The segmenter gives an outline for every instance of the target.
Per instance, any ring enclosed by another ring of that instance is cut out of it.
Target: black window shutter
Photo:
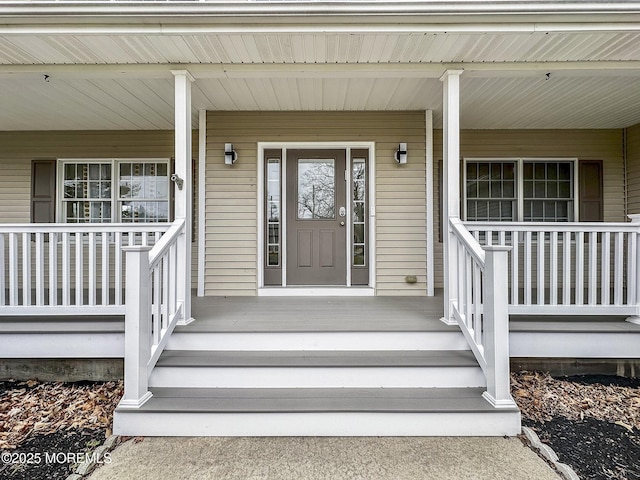
[[[579,221],[590,222],[597,222],[604,221],[603,176],[603,162],[600,160],[584,160],[579,162]]]
[[[55,204],[56,160],[33,160],[31,172],[31,202],[30,209],[31,223],[55,223]]]

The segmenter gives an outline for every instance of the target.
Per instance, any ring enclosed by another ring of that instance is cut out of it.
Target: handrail
[[[450,272],[455,272],[455,280],[452,284],[454,290],[449,293],[452,313],[485,375],[487,380],[487,389],[483,396],[496,408],[512,408],[515,404],[510,394],[509,377],[509,347],[508,302],[507,293],[503,286],[507,279],[507,257],[510,246],[490,246],[483,249],[479,243],[458,218],[449,218],[450,229],[449,246],[457,263],[448,267]]]
[[[125,392],[119,406],[126,408],[138,408],[151,397],[148,387],[150,375],[177,324],[184,316],[185,298],[181,298],[179,283],[188,273],[183,265],[178,264],[179,249],[188,248],[184,243],[185,219],[177,219],[153,248],[146,246],[137,246],[123,247],[127,258],[126,284],[127,298],[125,317]]]
[[[13,223],[9,224],[5,223],[0,224],[0,233],[20,233],[25,232],[32,233],[36,233],[40,232],[45,233],[59,232],[80,233],[88,233],[92,232],[96,233],[129,232],[139,233],[152,231],[163,232],[167,231],[171,225],[170,223],[150,223],[90,223],[80,224],[58,223]]]
[[[149,253],[149,268],[153,269],[172,245],[175,241],[175,239],[183,230],[185,223],[185,219],[177,219],[154,246]]]
[[[459,218],[450,218],[450,224],[452,229],[460,241],[474,257],[484,270],[485,258],[485,253],[480,244],[467,229],[463,223]]]
[[[604,231],[615,232],[628,232],[637,231],[637,225],[632,223],[626,222],[605,223],[601,222],[498,222],[476,221],[467,221],[461,222],[467,229],[474,230],[490,230],[498,232],[521,231],[536,231],[543,230],[549,232],[563,232],[567,231],[576,232],[600,232]]]

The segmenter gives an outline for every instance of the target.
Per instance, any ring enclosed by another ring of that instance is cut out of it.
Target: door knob
[[[343,222],[342,220],[340,223],[340,226],[344,226],[345,224],[344,220]]]

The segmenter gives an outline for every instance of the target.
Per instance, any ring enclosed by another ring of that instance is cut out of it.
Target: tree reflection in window
[[[335,163],[334,159],[298,159],[298,196],[297,219],[335,219]]]

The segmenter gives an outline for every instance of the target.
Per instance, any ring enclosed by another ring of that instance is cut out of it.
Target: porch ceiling
[[[615,74],[593,72],[589,74],[551,70],[551,77],[547,81],[544,69],[517,74],[478,76],[472,72],[464,72],[461,82],[461,126],[468,129],[549,128],[620,128],[640,123],[640,71]],[[109,78],[66,76],[63,72],[52,73],[46,82],[42,73],[0,76],[0,130],[173,129],[173,79],[168,70],[163,78]],[[198,78],[193,87],[193,119],[196,123],[197,109],[220,110],[307,110],[357,111],[362,110],[435,110],[435,126],[441,125],[442,85],[437,78],[352,76],[328,77],[291,74],[283,77],[219,78]]]
[[[402,23],[354,24],[248,24],[168,25],[152,22],[128,26],[86,24],[29,26],[16,24],[0,25],[0,130],[163,129],[173,129],[173,68],[189,69],[197,79],[193,87],[194,122],[198,109],[221,110],[434,110],[436,126],[441,124],[442,85],[437,78],[448,68],[464,68],[461,87],[461,123],[463,128],[620,128],[640,123],[640,28],[638,24],[594,25],[579,28],[568,25],[515,23],[456,26],[432,23],[409,24],[405,18]]]

